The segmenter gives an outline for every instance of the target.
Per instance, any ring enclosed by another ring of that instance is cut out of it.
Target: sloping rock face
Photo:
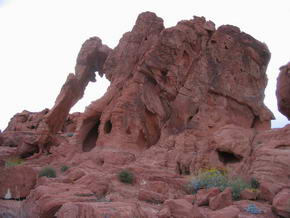
[[[43,117],[38,132],[46,128],[48,135],[56,138],[56,130],[71,136],[64,138],[58,146],[53,146],[49,154],[43,154],[32,160],[26,159],[24,165],[32,168],[37,172],[43,167],[49,165],[56,170],[57,179],[37,178],[36,184],[25,193],[26,199],[16,206],[9,208],[6,203],[0,203],[0,209],[10,214],[20,214],[22,218],[75,217],[92,217],[96,215],[104,217],[144,218],[237,217],[269,217],[288,216],[288,209],[281,199],[285,198],[284,192],[289,190],[290,178],[288,169],[290,164],[289,145],[290,126],[280,129],[270,130],[270,121],[274,115],[263,105],[264,92],[267,82],[265,71],[270,58],[270,53],[265,45],[233,26],[227,25],[216,28],[212,22],[199,17],[186,21],[179,22],[175,27],[164,28],[162,19],[149,12],[140,14],[132,31],[125,34],[116,48],[112,50],[101,44],[98,38],[89,39],[81,50],[77,63],[76,74],[69,76],[58,97],[54,108]],[[246,179],[254,177],[260,182],[259,201],[234,201],[230,199],[231,191],[220,192],[217,187],[199,191],[197,195],[188,194],[187,186],[197,172],[203,169],[220,168],[228,172],[230,176],[237,175]],[[107,77],[112,82],[105,95],[88,106],[83,114],[68,115],[69,109],[80,97],[87,83],[93,79],[96,70]],[[133,177],[129,184],[122,183],[118,176],[123,170],[131,172]],[[78,78],[85,78],[77,94],[71,92],[79,82],[73,83]],[[256,211],[245,210],[250,206],[256,207]],[[68,171],[63,171],[63,166],[69,166]]]
[[[289,96],[290,88],[290,61],[289,63],[281,67],[280,66],[280,71],[279,75],[277,79],[277,85],[276,94],[277,98],[278,106],[279,111],[289,119],[290,117],[290,94]]]

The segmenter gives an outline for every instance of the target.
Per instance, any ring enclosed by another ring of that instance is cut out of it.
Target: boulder
[[[23,203],[20,209],[25,212],[29,218],[49,217],[53,217],[60,208],[67,202],[98,202],[98,197],[83,185],[78,185],[66,184],[52,181],[52,182],[37,186],[30,194],[27,198]]]
[[[218,210],[209,214],[208,218],[238,218],[239,216],[240,211],[238,207],[234,205],[230,206],[224,208],[220,210]]]
[[[218,195],[220,192],[219,188],[217,188],[213,187],[215,188],[203,189],[199,190],[196,195],[195,198],[195,203],[199,206],[209,205],[209,203],[210,199]]]
[[[138,200],[144,201],[152,203],[157,204],[163,203],[167,198],[166,195],[165,195],[155,192],[142,189],[141,189],[138,194]]]
[[[209,201],[209,208],[213,210],[218,210],[226,207],[232,205],[232,189],[230,188],[226,188],[225,190],[217,195],[210,198]]]
[[[138,217],[142,217],[139,210],[138,209],[138,205],[134,203],[115,202],[85,203],[81,202],[77,202],[73,203],[71,202],[63,205],[55,215],[59,218],[67,218],[90,217],[100,217],[121,218]]]
[[[241,191],[240,196],[241,199],[246,200],[256,200],[260,192],[259,190],[243,189],[245,190]]]
[[[171,199],[166,201],[165,201],[164,205],[168,207],[170,209],[170,213],[173,218],[194,218],[193,209],[193,205],[187,202],[186,200],[182,199],[176,199],[176,200]]]
[[[277,216],[273,213],[272,209],[272,205],[263,201],[256,201],[243,200],[239,201],[235,201],[232,203],[240,209],[240,212],[239,217],[256,218],[254,217],[269,218],[277,218]],[[250,208],[250,207],[254,205],[254,208],[258,208],[254,211],[255,213],[252,212],[252,213],[249,212],[245,209]],[[259,212],[261,213],[256,213]]]
[[[290,189],[283,189],[276,195],[275,196],[273,200],[273,209],[277,215],[281,216],[282,217],[290,217]]]

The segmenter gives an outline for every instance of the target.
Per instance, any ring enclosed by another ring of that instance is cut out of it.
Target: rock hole
[[[130,127],[128,127],[126,131],[126,132],[129,136],[131,133]]]
[[[282,144],[283,145],[279,145],[275,147],[275,149],[286,150],[290,150],[290,145],[286,145]]]
[[[180,175],[190,175],[190,167],[180,163],[181,162],[177,162],[177,173]]]
[[[112,124],[110,120],[106,121],[106,122],[104,126],[104,131],[107,135],[108,134],[111,132],[112,128]]]
[[[186,68],[188,66],[190,62],[190,58],[187,52],[185,50],[183,53],[183,64]]]
[[[255,128],[257,124],[258,124],[260,120],[258,116],[254,116],[251,126],[251,128]]]
[[[217,150],[218,154],[219,160],[225,164],[237,163],[241,161],[242,159],[242,157],[238,155],[233,154],[235,153],[222,151]]]
[[[143,39],[146,41],[149,39],[146,37]]]
[[[147,147],[151,147],[151,146],[156,144],[157,143],[159,139],[161,134],[161,130],[160,130],[158,117],[150,111],[145,107],[144,119],[144,123],[145,123],[143,132],[145,141],[146,141]]]
[[[192,120],[193,116],[191,115],[190,117],[189,115],[188,122]]]
[[[36,126],[34,125],[30,125],[32,126],[28,126],[27,128],[32,129],[36,129]]]
[[[104,159],[102,159],[99,161],[99,165],[102,166],[104,165]]]
[[[211,40],[212,45],[213,44],[217,43],[217,41],[215,40]]]
[[[161,73],[162,76],[165,77],[168,75],[168,70],[162,70]]]
[[[34,147],[30,146],[31,149],[30,149],[25,152],[20,154],[20,158],[27,158],[35,154],[35,153],[39,153],[39,149],[38,146],[32,146]]]
[[[153,77],[149,76],[148,75],[147,80],[150,81],[153,85],[157,85],[157,83],[155,79]]]
[[[224,48],[227,50],[228,48],[228,46],[226,44]]]
[[[80,134],[80,137],[82,145],[82,150],[85,152],[91,151],[96,145],[96,142],[98,138],[99,134],[100,116],[93,118],[87,118],[89,119],[84,122],[84,125],[82,129],[79,134]]]

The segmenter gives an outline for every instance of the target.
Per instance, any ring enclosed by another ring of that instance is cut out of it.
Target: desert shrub
[[[256,214],[262,214],[263,212],[264,211],[260,209],[254,204],[249,204],[245,209],[245,211],[249,212],[247,213]]]
[[[217,187],[221,190],[224,190],[228,185],[228,179],[226,175],[217,169],[211,169],[207,170],[204,170],[199,173],[197,177],[193,178],[192,182],[191,180],[191,186],[194,194],[195,193],[200,189],[203,188],[207,189],[208,188]]]
[[[245,181],[240,178],[234,178],[236,179],[231,179],[228,184],[229,185],[227,186],[232,188],[232,196],[233,200],[238,200],[240,199],[240,195],[241,191],[243,191],[245,189],[250,188],[250,184],[246,183]]]
[[[121,170],[123,171],[119,172],[118,177],[121,182],[129,184],[132,184],[134,179],[134,175],[131,171],[126,169],[127,170]]]
[[[203,173],[198,176],[200,189],[201,188],[208,188],[217,187],[221,190],[223,190],[227,187],[228,183],[228,181],[227,177],[218,170],[210,170]]]
[[[14,158],[11,158],[5,161],[5,167],[11,167],[19,165],[21,165],[24,161],[23,159],[12,157]]]
[[[252,190],[253,189],[258,189],[260,185],[259,181],[255,178],[253,177],[252,177],[250,182]]]
[[[247,188],[251,188],[251,185],[247,183],[243,180],[240,178],[229,178],[226,172],[215,168],[212,169],[204,170],[203,170],[195,177],[191,180],[189,187],[187,187],[187,190],[191,190],[189,191],[194,194],[195,193],[200,189],[204,188],[205,189],[216,187],[220,189],[222,191],[229,186],[232,190],[232,194],[233,200],[239,200],[241,191]]]
[[[66,172],[69,168],[69,166],[63,165],[62,165],[60,169],[62,173],[63,172]]]
[[[39,173],[39,177],[41,177],[45,176],[49,178],[55,178],[56,176],[56,172],[54,168],[50,167],[46,167],[42,169]]]
[[[72,132],[70,132],[66,134],[69,138],[70,137],[74,136],[74,133]]]

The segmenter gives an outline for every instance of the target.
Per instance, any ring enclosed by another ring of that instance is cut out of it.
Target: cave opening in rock
[[[231,152],[221,151],[217,150],[218,156],[220,161],[224,163],[225,164],[237,163],[241,161],[242,159],[242,157]]]
[[[190,167],[191,166],[182,164],[179,162],[177,162],[177,171],[179,175],[190,175]]]
[[[161,73],[163,77],[166,77],[168,73],[168,70],[162,70]]]
[[[111,132],[112,128],[112,124],[110,120],[109,120],[105,122],[104,129],[104,131],[107,135],[108,134]]]
[[[27,158],[33,156],[35,154],[39,153],[39,149],[38,146],[32,146],[34,147],[30,147],[32,148],[28,150],[27,151],[20,154],[20,158]]]
[[[189,115],[188,122],[192,120],[193,118],[192,114],[190,117]]]
[[[91,151],[96,145],[96,141],[97,141],[99,134],[99,130],[100,120],[99,118],[95,118],[87,121],[86,124],[83,129],[81,138],[83,138],[82,143],[82,150],[85,152]]]

